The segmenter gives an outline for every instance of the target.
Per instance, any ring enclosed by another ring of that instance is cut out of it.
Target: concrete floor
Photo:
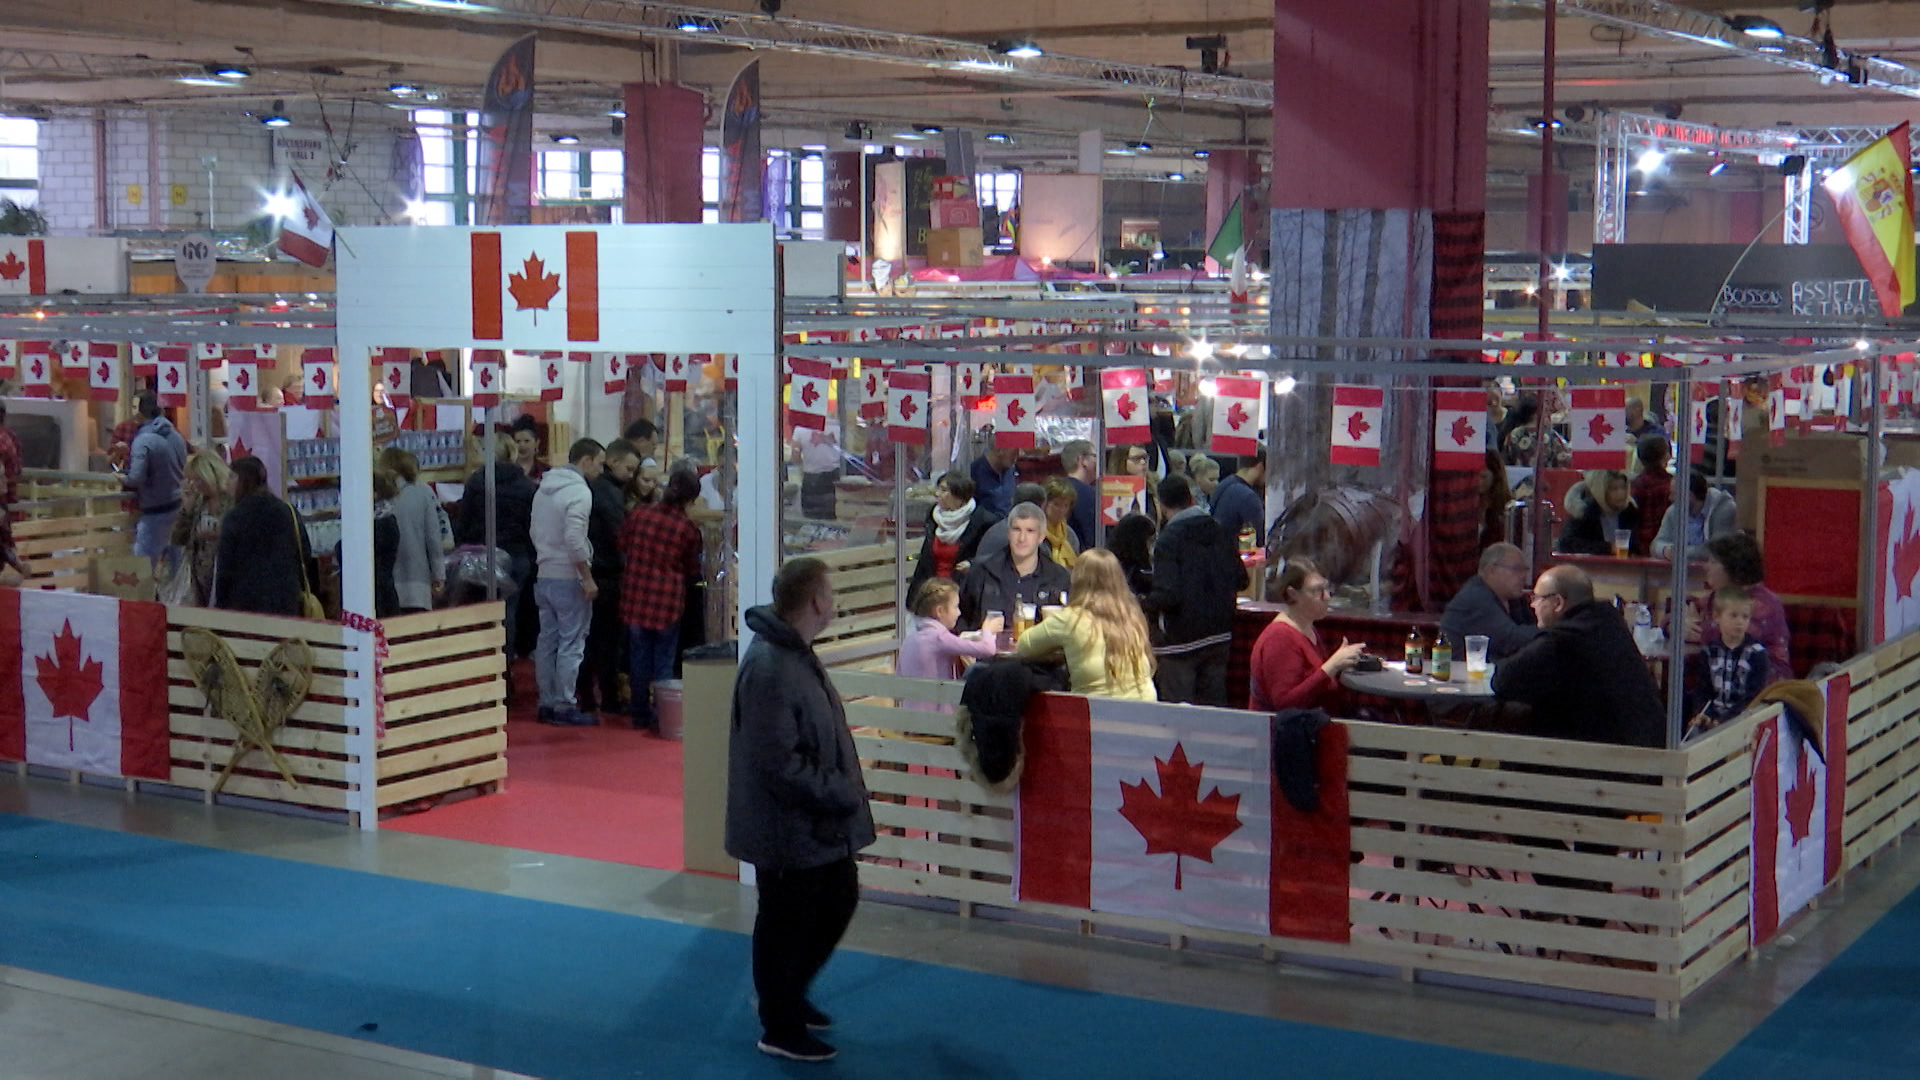
[[[1755,961],[1728,972],[1686,1007],[1678,1021],[1661,1021],[1583,1007],[1117,941],[872,902],[862,905],[845,948],[1075,988],[1271,1017],[1661,1080],[1693,1080],[1920,882],[1920,853],[1894,849],[1836,890]],[[250,853],[738,932],[751,928],[753,893],[731,881],[390,832],[359,833],[335,824],[7,774],[0,777],[0,811]],[[0,967],[0,1072],[8,1078],[235,1077],[241,1061],[251,1076],[379,1078],[510,1076],[493,1070]],[[95,1034],[81,1046],[76,1030]]]

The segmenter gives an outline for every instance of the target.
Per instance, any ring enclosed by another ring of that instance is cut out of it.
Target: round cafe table
[[[1389,698],[1421,701],[1436,704],[1449,701],[1484,700],[1493,698],[1491,687],[1492,665],[1488,669],[1487,678],[1476,685],[1468,685],[1465,664],[1455,661],[1452,671],[1454,679],[1444,682],[1436,680],[1427,675],[1409,675],[1401,661],[1388,661],[1380,672],[1366,672],[1350,669],[1341,675],[1340,682],[1344,687],[1354,692]]]

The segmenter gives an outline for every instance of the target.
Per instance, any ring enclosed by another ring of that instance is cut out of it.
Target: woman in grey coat
[[[432,609],[435,594],[445,579],[445,559],[435,497],[429,487],[418,480],[419,462],[411,452],[390,446],[380,454],[379,466],[393,473],[399,479],[399,492],[392,500],[393,513],[399,527],[400,539],[394,573],[398,605],[403,614]]]

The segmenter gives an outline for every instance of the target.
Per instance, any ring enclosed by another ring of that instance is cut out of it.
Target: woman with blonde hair
[[[1109,552],[1093,548],[1081,554],[1073,565],[1067,606],[1052,613],[1018,638],[1017,653],[1024,660],[1063,655],[1068,668],[1072,693],[1144,700],[1158,700],[1153,681],[1153,662],[1146,621],[1118,560]]]
[[[434,596],[445,580],[445,561],[441,541],[439,502],[429,486],[419,482],[419,465],[415,455],[400,447],[390,446],[381,451],[377,460],[378,468],[394,477],[398,490],[390,501],[399,532],[394,581],[398,609],[403,613],[426,611],[433,607]]]
[[[1583,481],[1570,489],[1564,500],[1567,520],[1555,546],[1557,552],[1608,556],[1614,553],[1613,541],[1617,532],[1629,533],[1629,549],[1632,555],[1644,555],[1638,540],[1639,510],[1632,499],[1630,481],[1623,471],[1602,469],[1586,471]]]
[[[1080,549],[1079,539],[1070,527],[1070,520],[1078,495],[1064,476],[1052,476],[1044,482],[1045,500],[1043,506],[1046,522],[1045,538],[1048,542],[1048,550],[1053,561],[1070,570],[1074,565]]]
[[[232,507],[228,467],[218,454],[202,448],[191,455],[186,464],[183,487],[182,509],[175,520],[169,544],[181,551],[180,561],[172,577],[163,587],[162,601],[169,603],[203,607],[208,606],[212,590],[222,519]]]

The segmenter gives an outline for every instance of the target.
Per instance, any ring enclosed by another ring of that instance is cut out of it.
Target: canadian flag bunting
[[[1200,707],[1173,708],[1111,698],[1047,694],[1029,702],[1023,729],[1028,753],[1016,798],[1014,895],[1020,900],[1165,920],[1239,933],[1345,942],[1350,939],[1350,843],[1346,728],[1336,724],[1323,728],[1308,768],[1318,784],[1318,808],[1310,814],[1295,809],[1275,784],[1267,718],[1239,711]]]
[[[382,363],[379,377],[384,388],[388,404],[395,408],[404,408],[412,405],[411,392],[411,361]]]
[[[23,295],[44,294],[48,292],[47,277],[46,240],[41,238],[26,238],[5,236],[0,238],[0,295]]]
[[[925,445],[928,441],[928,406],[931,389],[931,375],[924,368],[916,370],[899,369],[887,372],[886,418],[888,438],[893,442]]]
[[[1029,367],[1017,373],[1003,373],[995,376],[993,382],[995,397],[995,427],[993,439],[995,447],[1018,448],[1030,448],[1036,445],[1035,391],[1034,378]]]
[[[166,680],[152,675],[166,670],[166,615],[163,605],[75,593],[0,589],[0,758],[95,774],[168,780],[171,776],[168,691]]]
[[[515,250],[506,250],[505,234],[497,231],[476,231],[470,236],[471,258],[472,336],[480,341],[505,339],[508,327],[539,329],[541,314],[564,319],[565,339],[570,342],[597,342],[600,337],[600,309],[598,233],[584,230],[515,230]]]
[[[410,358],[410,350],[403,347],[381,347],[370,350],[370,362],[375,370],[383,369],[387,364],[408,362]]]
[[[302,387],[303,403],[309,410],[324,411],[332,408],[335,400],[335,376],[333,350],[325,348],[303,349],[302,356]]]
[[[1433,468],[1442,471],[1482,470],[1485,466],[1486,394],[1482,389],[1468,390],[1438,390],[1434,392],[1434,447]]]
[[[686,354],[665,354],[665,381],[664,388],[666,392],[684,392],[687,388],[687,373],[688,359]]]
[[[1716,399],[1719,392],[1719,383],[1696,381],[1691,386],[1689,408],[1689,428],[1690,458],[1692,462],[1699,463],[1705,460],[1709,403]]]
[[[66,341],[58,356],[62,375],[85,377],[90,367],[90,356],[89,343],[81,341]]]
[[[315,267],[323,267],[331,254],[334,241],[334,225],[326,211],[307,189],[296,173],[290,171],[293,190],[287,193],[295,202],[295,211],[281,220],[276,245],[284,255]]]
[[[470,400],[473,406],[479,408],[491,408],[499,405],[503,372],[503,354],[500,350],[482,349],[474,351],[470,366],[471,388]],[[558,365],[556,361],[543,362]]]
[[[183,407],[188,404],[189,384],[188,362],[184,359],[164,359],[158,362],[153,377],[159,404],[164,407]]]
[[[603,383],[603,393],[610,395],[625,394],[628,368],[633,358],[630,354],[610,353],[606,357],[605,376]]]
[[[90,355],[88,373],[89,396],[93,401],[112,402],[119,400],[121,388],[119,347],[108,343],[93,343],[89,348]]]
[[[735,353],[725,354],[725,365],[724,390],[733,391],[737,389],[739,373],[739,355]]]
[[[1104,369],[1100,375],[1104,408],[1105,441],[1110,445],[1150,442],[1152,438],[1146,372],[1140,368]]]
[[[788,412],[792,427],[825,430],[829,406],[829,387],[832,374],[832,366],[824,360],[804,358],[791,358],[787,361],[789,372]]]
[[[953,366],[954,389],[962,407],[970,409],[978,405],[985,392],[985,365],[980,363],[961,363]]]
[[[1356,385],[1336,385],[1333,390],[1332,435],[1330,461],[1335,464],[1358,466],[1379,466],[1381,456],[1384,389],[1376,386]]]
[[[161,351],[165,346],[154,343],[141,343],[133,346],[130,358],[130,371],[134,377],[152,377],[156,375]]]
[[[1258,435],[1266,421],[1267,381],[1263,376],[1219,376],[1214,379],[1215,385],[1212,427],[1209,449],[1216,453],[1246,456],[1258,453]]]
[[[21,343],[21,353],[19,377],[22,385],[22,394],[27,397],[50,398],[55,352],[54,344],[49,341],[26,341]]]
[[[594,358],[594,353],[587,351],[567,351],[566,356],[567,360],[574,363],[591,364]]]
[[[1765,943],[1839,875],[1843,859],[1850,677],[1842,673],[1824,681],[1825,716],[1818,750],[1784,715],[1766,720],[1756,729],[1752,781],[1752,838],[1751,944],[1756,947]]]
[[[205,371],[219,370],[225,360],[226,350],[224,346],[207,343],[197,343],[193,346],[194,358],[199,369]]]
[[[1571,467],[1579,470],[1619,468],[1624,462],[1621,434],[1625,429],[1625,387],[1603,387],[1573,388],[1570,395]]]
[[[229,358],[227,368],[227,387],[229,409],[236,411],[252,411],[258,407],[258,365],[252,350],[236,351],[234,356]]]
[[[14,341],[0,340],[0,379],[17,379],[19,361],[20,343]]]
[[[889,415],[887,390],[884,368],[876,361],[863,361],[860,383],[861,397],[858,414],[862,420],[872,422],[885,420]]]
[[[563,391],[564,365],[558,353],[552,353],[537,361],[540,366],[541,384],[540,401],[557,401],[562,399]]]
[[[1780,375],[1772,375],[1770,379],[1768,401],[1769,441],[1772,446],[1784,446],[1787,424],[1787,392]]]

